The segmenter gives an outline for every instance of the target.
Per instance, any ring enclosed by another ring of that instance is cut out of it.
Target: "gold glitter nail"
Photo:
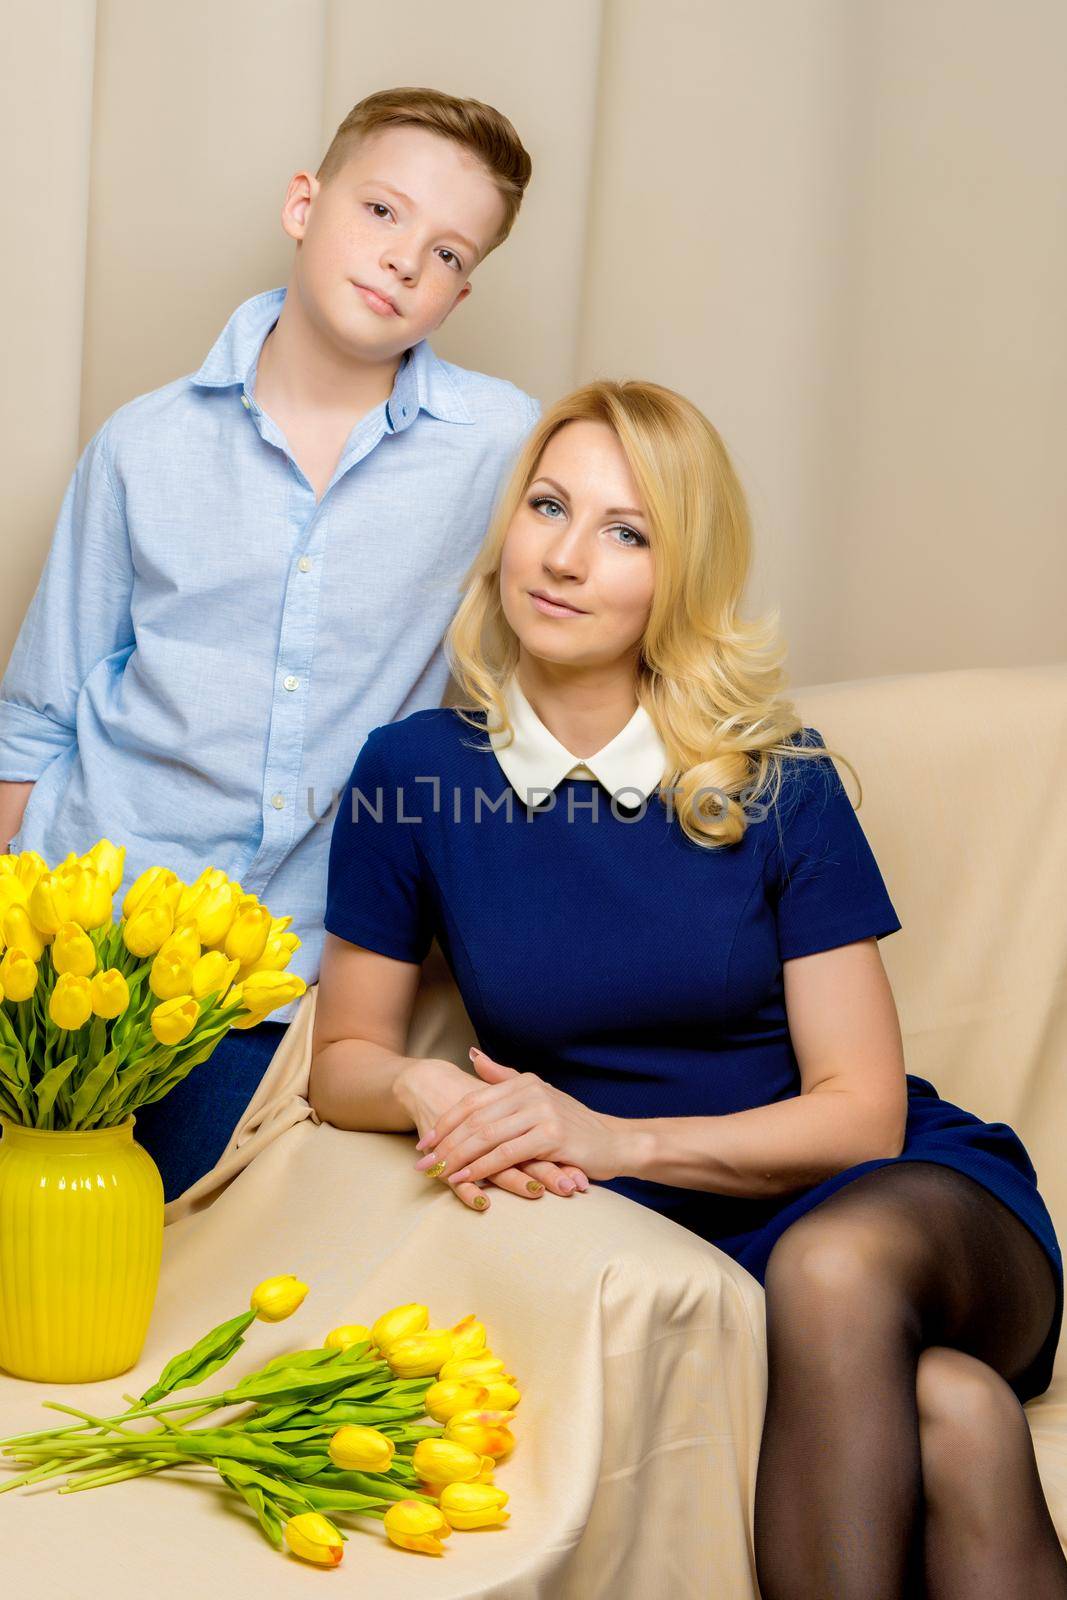
[[[477,1195],[472,1202],[474,1208],[480,1209],[484,1209],[488,1203],[484,1195]]]
[[[426,1175],[431,1178],[439,1177],[445,1170],[447,1163],[446,1159],[441,1159],[433,1165],[426,1171]]]
[[[529,1180],[527,1184],[527,1188],[530,1193],[536,1194],[542,1191],[544,1186],[541,1182],[534,1180]]]

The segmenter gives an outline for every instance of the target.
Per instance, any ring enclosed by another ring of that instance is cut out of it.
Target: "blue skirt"
[[[163,1182],[165,1203],[177,1197],[215,1165],[252,1098],[288,1026],[284,1022],[265,1021],[249,1029],[228,1031],[207,1060],[194,1067],[165,1097],[135,1110],[134,1140],[149,1152],[159,1169]]]

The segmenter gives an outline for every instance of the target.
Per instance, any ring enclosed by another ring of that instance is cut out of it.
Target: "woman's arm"
[[[787,1100],[721,1116],[633,1119],[630,1124],[625,1174],[668,1184],[743,1197],[767,1197],[810,1186],[843,1169],[869,1159],[896,1156],[902,1150],[907,1112],[907,1088],[899,1018],[875,938],[870,938],[782,963],[789,1031],[801,1074],[802,1093]]]

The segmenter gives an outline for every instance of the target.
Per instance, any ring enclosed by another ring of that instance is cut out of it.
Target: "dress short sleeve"
[[[848,794],[829,754],[821,758],[785,759],[779,802],[767,819],[774,831],[774,867],[779,955],[783,961],[870,937],[882,938],[902,928],[873,853]],[[825,741],[817,729],[806,728],[795,742],[825,748]]]
[[[347,941],[402,961],[422,963],[435,937],[427,871],[414,839],[417,823],[403,818],[416,815],[412,801],[390,767],[381,729],[373,729],[362,746],[339,802],[331,837],[324,925],[327,931]]]

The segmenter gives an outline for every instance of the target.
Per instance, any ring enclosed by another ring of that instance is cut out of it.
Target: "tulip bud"
[[[371,1338],[384,1355],[392,1343],[399,1339],[424,1331],[429,1325],[429,1308],[421,1303],[405,1303],[382,1314],[371,1327]]]
[[[308,1286],[291,1274],[284,1274],[267,1278],[257,1285],[251,1297],[250,1306],[257,1314],[258,1319],[270,1322],[278,1322],[287,1318],[298,1309],[308,1292]]]
[[[114,967],[96,974],[91,981],[91,993],[93,1014],[105,1019],[115,1019],[129,1007],[130,997],[127,981],[122,972]]]
[[[194,966],[179,956],[164,956],[162,948],[153,961],[149,975],[149,989],[160,1000],[169,1000],[178,996],[191,995]]]
[[[239,969],[237,960],[229,961],[222,951],[210,950],[203,953],[192,969],[191,993],[199,1000],[210,994],[218,995],[220,999],[224,997]]]
[[[239,909],[226,936],[224,943],[225,954],[232,959],[237,959],[244,965],[248,966],[256,962],[263,953],[270,930],[271,917],[266,907],[257,903],[243,906]]]
[[[224,879],[220,882],[210,882],[203,886],[197,898],[192,901],[183,915],[188,915],[196,927],[203,947],[218,947],[225,941],[236,913],[237,897],[229,882]]]
[[[370,1330],[363,1325],[341,1325],[330,1332],[323,1342],[324,1348],[343,1350],[348,1349],[351,1345],[364,1342],[373,1343]]]
[[[61,925],[70,920],[69,896],[59,871],[43,873],[34,885],[28,900],[28,910],[31,921],[41,934],[49,938],[53,937]]]
[[[24,1001],[32,995],[38,982],[39,972],[36,964],[24,950],[16,946],[9,946],[0,964],[0,978],[6,999],[13,1001]]]
[[[173,931],[173,918],[171,910],[164,900],[160,898],[142,901],[133,914],[123,925],[123,941],[127,949],[135,956],[145,958],[156,953]]]
[[[288,1519],[285,1525],[285,1539],[293,1553],[307,1561],[329,1567],[336,1567],[341,1562],[343,1555],[343,1536],[329,1520],[317,1511],[301,1513]]]
[[[428,1388],[423,1400],[426,1414],[436,1421],[443,1423],[458,1412],[489,1406],[490,1389],[483,1383],[470,1379],[447,1379],[437,1381]]]
[[[444,1437],[466,1445],[469,1449],[498,1460],[512,1451],[516,1442],[514,1436],[505,1424],[512,1420],[512,1413],[498,1410],[481,1410],[455,1414],[445,1425]]]
[[[346,1424],[338,1428],[329,1441],[328,1454],[333,1464],[344,1470],[384,1473],[389,1470],[395,1450],[393,1441],[373,1427],[351,1424]]]
[[[73,1031],[84,1025],[92,1013],[91,987],[87,977],[64,972],[58,977],[49,1000],[49,1015],[57,1028]]]
[[[170,959],[179,959],[191,967],[195,966],[201,955],[201,944],[195,923],[176,924],[179,913],[175,912],[176,930],[160,947],[158,955]]]
[[[437,1506],[423,1501],[404,1499],[393,1503],[384,1514],[383,1525],[390,1540],[402,1548],[433,1554],[443,1554],[442,1540],[450,1536],[452,1530],[446,1518]]]
[[[502,1359],[494,1356],[487,1350],[481,1355],[451,1359],[446,1363],[439,1374],[440,1378],[469,1378],[485,1382],[504,1375],[504,1363]]]
[[[88,853],[88,861],[95,866],[96,870],[107,882],[111,895],[117,892],[123,877],[126,851],[125,847],[117,847],[105,838],[101,838]]]
[[[124,898],[122,905],[122,915],[129,921],[144,902],[157,894],[168,885],[178,882],[177,875],[171,869],[155,866],[147,869],[138,876]]]
[[[412,1465],[419,1478],[433,1486],[451,1482],[476,1480],[481,1472],[482,1456],[461,1443],[445,1438],[423,1438],[416,1444],[412,1457]]]
[[[16,906],[24,908],[28,906],[28,893],[15,872],[11,871],[0,875],[0,922],[4,918],[10,909]]]
[[[28,956],[35,961],[39,960],[46,946],[46,940],[33,925],[24,906],[16,904],[11,906],[2,919],[3,941],[8,948],[17,947],[25,951]]]
[[[511,1514],[503,1508],[510,1497],[505,1491],[487,1484],[463,1482],[453,1482],[443,1487],[437,1503],[452,1528],[464,1530],[490,1526],[505,1525]]]
[[[411,1378],[438,1374],[443,1364],[448,1358],[451,1348],[451,1333],[446,1330],[431,1330],[393,1341],[384,1355],[396,1377]]]
[[[453,1358],[457,1359],[483,1354],[486,1348],[486,1328],[472,1312],[452,1327],[453,1341]]]
[[[286,933],[269,937],[262,953],[258,960],[242,969],[242,979],[254,973],[282,971],[302,942],[297,935]]]
[[[56,932],[52,947],[52,961],[57,973],[72,973],[78,976],[90,977],[97,968],[97,953],[91,940],[75,920],[62,924]]]
[[[64,871],[63,877],[68,897],[70,918],[86,929],[99,927],[110,921],[112,913],[112,895],[109,882],[91,865],[78,864]]]
[[[488,1397],[485,1401],[476,1403],[488,1409],[505,1410],[514,1410],[521,1398],[521,1392],[514,1383],[506,1379],[486,1380],[488,1387]]]
[[[152,1031],[159,1044],[173,1046],[179,1044],[191,1033],[199,1018],[199,1007],[197,1002],[189,993],[168,999],[153,1009],[149,1018]]]
[[[277,1009],[302,995],[307,987],[305,980],[294,974],[267,972],[252,972],[240,985],[240,997],[250,1013],[247,1017],[239,1016],[231,1026],[244,1029],[257,1025],[271,1011]]]

